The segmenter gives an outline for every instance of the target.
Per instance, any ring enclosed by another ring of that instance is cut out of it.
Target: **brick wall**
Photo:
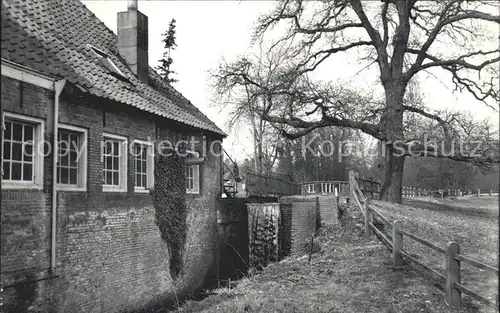
[[[280,227],[279,231],[280,249],[280,258],[282,258],[290,255],[292,250],[292,205],[291,201],[289,202],[280,202]]]
[[[221,280],[227,280],[228,278],[232,280],[239,279],[247,273],[249,260],[249,251],[248,246],[249,242],[248,221],[248,215],[245,202],[246,198],[224,198],[219,200],[218,225],[218,278]]]
[[[7,312],[34,311],[77,312],[121,312],[143,308],[155,301],[174,299],[174,284],[170,276],[167,246],[162,240],[154,219],[154,209],[151,195],[134,193],[134,165],[132,157],[128,157],[127,192],[109,193],[102,191],[102,166],[100,147],[103,131],[127,137],[130,144],[134,139],[166,139],[172,137],[207,136],[209,145],[213,138],[171,122],[160,121],[154,116],[138,110],[95,98],[77,98],[64,92],[61,99],[59,122],[85,128],[88,132],[87,188],[85,192],[58,192],[57,241],[57,273],[50,273],[52,155],[46,157],[44,163],[44,190],[2,190],[1,227],[1,268],[4,303]],[[187,195],[188,229],[184,271],[175,284],[178,293],[189,292],[202,285],[205,279],[215,274],[212,270],[215,254],[216,230],[216,200],[221,192],[221,157],[208,154],[206,161],[200,168],[200,195]],[[54,93],[43,89],[2,76],[2,106],[4,111],[47,119],[53,104]],[[46,131],[45,139],[52,141],[52,136]]]
[[[337,202],[337,198],[334,196],[320,196],[322,197],[318,197],[319,201],[321,221],[322,224],[328,225],[337,224],[338,222]]]
[[[301,253],[306,252],[305,247],[306,242],[310,239],[311,234],[314,234],[317,228],[318,210],[316,196],[291,196],[280,198],[280,208],[282,216],[282,223],[283,227],[282,236],[282,245],[283,253]]]

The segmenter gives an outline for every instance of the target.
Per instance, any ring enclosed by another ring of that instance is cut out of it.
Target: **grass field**
[[[498,268],[498,242],[499,238],[498,207],[498,198],[485,196],[453,199],[406,199],[404,205],[397,205],[374,201],[373,205],[392,221],[397,219],[402,221],[404,229],[435,244],[444,248],[448,242],[453,241],[459,243],[462,254]],[[473,290],[494,301],[498,291],[498,277],[462,262],[462,283]],[[439,253],[412,240],[406,239],[403,249],[438,271],[443,272],[444,268],[444,256]],[[483,307],[477,301],[471,301],[474,306]],[[470,301],[467,296],[463,299]]]
[[[357,312],[390,313],[409,312],[435,313],[458,312],[447,307],[440,285],[421,270],[407,266],[402,270],[391,269],[391,255],[375,236],[367,238],[364,233],[359,208],[349,208],[343,216],[342,226],[327,227],[321,230],[318,240],[322,248],[320,252],[313,255],[312,262],[308,263],[307,256],[293,256],[265,268],[263,272],[241,280],[236,287],[215,290],[212,295],[200,301],[189,301],[179,308],[179,312],[293,312]],[[465,254],[496,265],[498,240],[497,218],[475,212],[476,203],[469,205],[464,202],[457,205],[465,211],[451,209],[454,205],[417,200],[413,200],[404,205],[395,205],[379,202],[373,203],[390,218],[402,220],[405,228],[441,245],[452,239],[459,242]],[[471,282],[478,292],[493,294],[497,281],[490,276],[464,268],[464,281]],[[404,248],[416,255],[424,255],[424,261],[439,270],[443,259],[408,243]],[[463,312],[494,312],[465,297]],[[494,212],[488,201],[482,198],[484,208]]]

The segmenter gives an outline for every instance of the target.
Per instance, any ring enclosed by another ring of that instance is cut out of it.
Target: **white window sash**
[[[14,121],[18,121],[22,123],[32,124],[34,128],[33,147],[33,180],[27,181],[6,180],[2,179],[2,189],[30,189],[43,190],[43,169],[44,163],[43,150],[44,134],[45,124],[43,119],[41,119],[23,115],[6,112],[4,112],[2,122],[2,131],[5,126],[4,124],[7,119]],[[2,172],[3,170],[3,157],[2,159]],[[3,138],[2,143],[2,154],[3,150]]]
[[[199,172],[200,165],[191,165],[189,166],[193,168],[193,187],[192,189],[188,189],[186,185],[186,193],[189,194],[199,194],[200,192],[200,170]],[[193,155],[195,157],[199,157],[199,153],[195,151],[189,150],[185,151],[189,154]]]
[[[77,184],[67,184],[57,183],[57,190],[66,191],[87,191],[87,174],[88,134],[87,129],[71,125],[63,124],[59,123],[58,132],[66,130],[78,133],[81,143],[79,149],[81,150],[77,152],[79,156],[77,164],[77,175],[78,177]],[[57,175],[58,173],[58,169],[55,173]]]
[[[118,176],[119,180],[119,186],[111,185],[106,185],[105,181],[103,181],[103,192],[127,192],[127,172],[128,162],[127,164],[128,148],[127,150],[128,143],[127,138],[122,136],[107,133],[103,133],[103,143],[101,146],[101,158],[104,163],[104,142],[108,139],[118,141],[120,141],[119,147],[120,151],[119,163],[118,168],[119,172]]]
[[[149,193],[149,189],[154,188],[154,146],[153,142],[149,141],[145,141],[136,139],[131,144],[139,144],[143,146],[146,146],[147,150],[146,155],[147,155],[146,164],[147,169],[146,174],[146,187],[140,186],[134,186],[134,191],[138,193]],[[136,176],[135,167],[135,155],[134,158],[134,183],[135,181],[135,174]]]

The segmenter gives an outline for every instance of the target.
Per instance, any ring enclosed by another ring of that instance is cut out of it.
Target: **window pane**
[[[113,157],[113,168],[114,170],[118,170],[119,166],[119,157]]]
[[[68,168],[61,168],[61,183],[64,184],[68,184],[69,180],[69,172]]]
[[[141,170],[142,168],[142,173],[147,173],[147,163],[146,161],[142,161],[142,165]]]
[[[70,149],[74,151],[78,148],[78,135],[76,134],[71,134],[70,137]]]
[[[12,170],[11,179],[14,180],[21,180],[21,163],[12,163]]]
[[[4,160],[3,165],[3,175],[2,179],[10,180],[10,162],[5,162]]]
[[[62,146],[65,147],[67,147],[68,143],[67,145],[68,139],[68,134],[65,132],[59,132],[59,141],[62,142]]]
[[[112,169],[112,167],[113,157],[109,156],[108,156],[104,159],[106,159],[105,166],[106,169]]]
[[[12,124],[13,123],[5,121],[7,122],[5,122],[4,139],[7,140],[11,139],[12,125]]]
[[[23,144],[14,142],[13,144],[12,142],[12,158],[13,160],[17,160],[21,161],[22,159],[22,145]]]
[[[115,141],[113,143],[113,149],[112,154],[118,156],[119,154],[119,148],[118,143],[119,142]]]
[[[23,180],[31,181],[33,179],[32,164],[28,164],[26,163],[24,164],[23,173]]]
[[[77,157],[77,152],[73,151],[71,151],[70,153],[70,157],[69,161],[70,159],[69,166],[72,167],[76,167],[77,165],[77,161],[76,163]]]
[[[112,144],[109,140],[105,140],[104,154],[110,154],[112,149]]]
[[[24,141],[28,141],[33,140],[34,127],[31,125],[25,125],[24,128]]]
[[[77,169],[70,169],[69,176],[70,180],[69,178],[69,183],[72,184],[77,184]]]
[[[68,151],[63,151],[61,155],[61,161],[60,165],[62,166],[66,166],[66,168],[69,164],[69,155]]]
[[[118,172],[113,172],[113,184],[115,185],[119,185],[119,181]]]
[[[135,171],[136,173],[140,173],[141,171],[141,161],[137,159],[136,158],[135,167]]]
[[[106,171],[106,183],[107,185],[111,185],[113,184],[112,181],[112,172],[108,171]]]
[[[17,123],[13,123],[13,140],[20,141],[22,141],[22,124]]]
[[[4,142],[3,147],[3,159],[6,160],[10,160],[10,142]]]
[[[135,177],[135,186],[140,186],[140,174],[136,174]]]
[[[33,145],[31,144],[25,144],[24,147],[24,161],[28,161],[30,162],[32,161],[33,149]]]
[[[142,175],[142,185],[140,186],[146,187],[146,175]]]

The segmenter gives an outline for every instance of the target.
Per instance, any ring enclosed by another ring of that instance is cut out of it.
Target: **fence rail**
[[[433,243],[418,236],[402,229],[401,222],[397,220],[391,223],[382,213],[370,205],[370,199],[364,196],[359,187],[355,174],[351,171],[349,174],[349,180],[351,188],[351,196],[358,207],[364,215],[365,223],[365,231],[368,237],[373,233],[392,251],[393,263],[394,268],[398,268],[403,266],[403,258],[418,265],[427,271],[444,281],[444,288],[446,295],[446,302],[449,307],[460,309],[462,308],[462,293],[466,294],[475,299],[491,307],[498,309],[499,307],[498,294],[496,303],[490,300],[461,284],[461,261],[480,269],[492,272],[498,275],[499,269],[489,265],[460,254],[460,246],[455,242],[449,242],[445,250]],[[404,236],[436,251],[444,255],[445,267],[444,274],[437,271],[402,249]],[[386,224],[392,226],[392,239],[373,223],[374,217],[375,216]]]
[[[400,233],[432,249],[443,254],[447,253],[446,252],[445,249],[442,248],[426,240],[411,233],[407,232],[403,230],[399,230]]]
[[[407,198],[418,197],[433,197],[442,198],[462,196],[475,196],[479,197],[482,195],[489,194],[487,195],[491,196],[498,193],[498,191],[492,189],[486,190],[482,189],[484,193],[482,193],[481,189],[473,190],[468,188],[460,189],[451,188],[439,189],[430,189],[411,187],[403,186],[402,191],[402,196]]]
[[[497,274],[498,275],[500,270],[491,266],[480,262],[462,255],[457,254],[456,256],[455,254],[455,259],[459,261],[462,261],[469,264],[470,265],[472,265],[480,269],[493,272]]]

